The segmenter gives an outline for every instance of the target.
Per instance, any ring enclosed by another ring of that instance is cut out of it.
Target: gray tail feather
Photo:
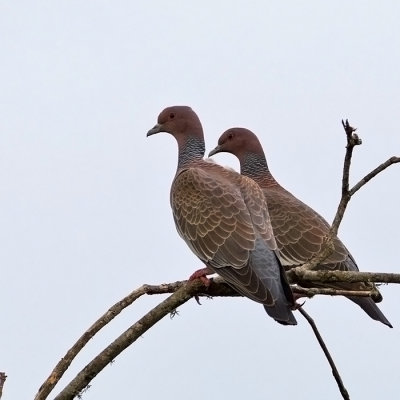
[[[283,290],[283,295],[280,304],[275,306],[274,310],[272,310],[266,306],[264,307],[269,316],[273,318],[279,323],[283,325],[297,325],[296,319],[290,309],[295,303],[292,291],[288,282],[285,271],[276,253],[275,254],[276,260],[279,264],[280,278]],[[286,316],[282,319],[282,314]]]
[[[275,306],[271,308],[265,305],[263,305],[268,315],[275,319],[279,323],[283,325],[297,325],[297,322],[291,310],[291,308],[295,303],[292,291],[288,282],[285,271],[276,253],[274,252],[275,259],[279,266],[279,277],[280,281],[283,291],[280,292],[280,301],[276,302]]]
[[[348,298],[362,308],[371,318],[380,322],[386,325],[391,328],[394,328],[371,298],[363,297],[353,297],[349,296]]]
[[[280,303],[276,303],[274,307],[269,307],[265,305],[264,306],[264,307],[268,315],[274,319],[279,323],[283,325],[297,325],[297,322],[292,312],[289,308],[287,304],[283,304],[279,302]]]

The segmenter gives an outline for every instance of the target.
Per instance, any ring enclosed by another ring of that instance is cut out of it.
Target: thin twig
[[[361,145],[362,141],[356,133],[353,133],[357,130],[350,125],[347,119],[346,119],[345,123],[342,119],[342,124],[346,134],[347,140],[346,150],[343,168],[342,185],[342,194],[341,199],[338,206],[336,214],[330,229],[329,236],[330,240],[337,235],[338,230],[348,204],[351,198],[351,194],[349,192],[349,180],[351,161],[354,147],[357,145]]]
[[[362,187],[373,178],[381,172],[393,164],[398,163],[400,163],[400,157],[393,156],[370,172],[355,185],[353,187],[349,192],[349,195],[352,196]]]
[[[338,370],[321,335],[320,334],[316,325],[314,321],[310,315],[301,307],[298,310],[304,317],[310,325],[328,361],[332,371],[332,373],[336,381],[343,399],[350,400],[350,397],[344,385]]]
[[[346,119],[345,123],[342,119],[342,124],[346,134],[347,140],[346,151],[343,169],[342,186],[342,196],[347,195],[349,190],[349,175],[350,169],[353,150],[355,146],[362,144],[362,140],[359,137],[355,132],[358,128],[353,128],[349,123],[347,119]]]
[[[4,372],[0,372],[0,399],[1,399],[3,391],[4,384],[6,380],[7,376]]]

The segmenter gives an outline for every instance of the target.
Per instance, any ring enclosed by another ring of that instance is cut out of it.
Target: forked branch
[[[363,144],[361,138],[355,133],[356,128],[351,127],[347,119],[345,121],[341,120],[346,134],[347,140],[346,150],[343,168],[342,183],[342,195],[333,221],[328,235],[325,240],[325,243],[320,253],[309,262],[300,267],[296,267],[297,271],[290,271],[299,278],[302,272],[306,270],[314,270],[328,257],[333,253],[333,240],[337,235],[340,224],[342,220],[348,204],[352,196],[368,182],[391,165],[400,162],[400,157],[393,156],[370,172],[349,190],[349,179],[353,150],[355,146]]]
[[[218,277],[212,280],[208,288],[200,280],[190,281],[181,281],[169,284],[155,285],[144,285],[134,291],[113,306],[90,327],[77,341],[60,361],[38,391],[35,400],[45,400],[49,394],[68,368],[72,361],[89,340],[124,309],[144,294],[158,294],[173,293],[123,333],[97,356],[57,395],[55,399],[72,399],[82,393],[96,375],[119,355],[126,348],[161,319],[168,314],[172,315],[179,306],[196,296],[224,297],[240,295]],[[361,144],[361,140],[347,121],[342,123],[347,137],[346,153],[344,162],[342,182],[342,196],[329,234],[322,252],[310,262],[288,272],[289,281],[293,284],[293,292],[310,298],[316,295],[368,296],[373,297],[377,294],[373,291],[356,291],[327,288],[305,288],[300,285],[307,282],[306,287],[315,282],[321,283],[342,282],[373,282],[400,283],[400,274],[393,274],[344,271],[315,271],[316,266],[333,252],[333,239],[336,235],[348,203],[353,195],[364,185],[374,177],[391,165],[400,162],[400,157],[392,157],[373,170],[349,190],[349,174],[353,150],[355,146]],[[349,399],[348,393],[344,386],[336,367],[311,317],[301,307],[300,311],[310,324],[330,364],[343,399]]]

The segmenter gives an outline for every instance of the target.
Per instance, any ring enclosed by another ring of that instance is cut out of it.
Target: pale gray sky
[[[31,399],[56,363],[77,338],[105,309],[143,283],[159,283],[186,279],[200,264],[176,233],[169,205],[169,189],[176,167],[177,152],[175,140],[167,134],[148,139],[144,136],[163,107],[178,104],[191,105],[204,123],[208,151],[214,147],[221,132],[232,126],[244,126],[257,132],[264,146],[272,172],[281,183],[331,221],[338,203],[345,139],[340,120],[348,117],[364,141],[354,153],[352,183],[390,156],[400,154],[400,24],[400,3],[396,1],[273,2],[261,1],[146,1],[0,1],[0,241],[1,289],[0,370],[8,373],[3,399]],[[198,306],[193,300],[181,308],[179,318],[163,320],[94,380],[84,399],[136,398],[197,399],[287,399],[295,395],[298,400],[339,398],[338,390],[310,328],[299,314],[297,327],[282,327],[266,316],[262,307],[246,299],[215,299]],[[367,317],[359,308],[345,299],[320,297],[306,302],[306,308],[317,322],[353,399],[397,398],[400,375],[400,343],[399,287],[384,287],[382,309],[395,328],[391,330]],[[352,200],[339,233],[363,271],[398,271],[400,169],[396,165],[373,181]],[[162,298],[143,298],[94,338],[73,364],[54,395],[100,350]],[[234,157],[223,155],[216,157],[219,162],[237,167]]]

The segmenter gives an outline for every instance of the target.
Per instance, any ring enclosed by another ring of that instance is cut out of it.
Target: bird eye
[[[232,139],[233,137],[233,133],[229,133],[228,135],[228,139]]]
[[[172,119],[176,116],[175,115],[174,113],[170,113],[169,118]]]

